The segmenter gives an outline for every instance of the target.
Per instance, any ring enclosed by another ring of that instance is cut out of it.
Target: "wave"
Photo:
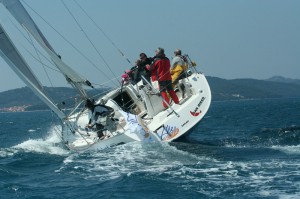
[[[99,151],[89,151],[77,154],[73,154],[65,158],[64,165],[56,172],[68,172],[81,174],[84,173],[87,178],[95,178],[103,180],[115,179],[125,175],[127,176],[144,174],[149,175],[163,173],[178,167],[182,167],[185,165],[196,165],[200,162],[204,161],[207,157],[204,156],[200,157],[188,152],[180,150],[173,146],[171,146],[167,143],[150,143],[132,142],[125,144]]]
[[[0,149],[0,156],[1,158],[13,156],[14,154],[18,152],[19,151],[15,149],[1,148]]]
[[[278,150],[287,154],[294,155],[296,155],[300,154],[300,145],[296,145],[298,146],[273,146],[270,148]]]
[[[231,148],[237,148],[260,147],[284,146],[296,146],[300,145],[300,126],[289,126],[291,127],[275,128],[263,128],[255,132],[248,135],[247,134],[243,135],[230,137],[229,136],[225,137],[216,137],[209,138],[207,135],[204,139],[198,140],[191,138],[181,139],[180,141],[185,143],[202,145],[206,146],[217,147],[223,147],[223,146]]]
[[[252,197],[274,197],[280,195],[285,195],[284,188],[282,191],[274,190],[272,186],[289,186],[293,188],[297,188],[298,184],[293,184],[300,172],[294,170],[295,163],[292,159],[283,161],[275,159],[271,160],[264,160],[260,158],[250,161],[243,159],[236,161],[212,158],[205,155],[201,156],[177,149],[178,145],[191,145],[189,144],[176,143],[175,146],[165,143],[149,143],[145,144],[137,142],[133,142],[104,150],[96,152],[86,152],[79,154],[72,154],[65,158],[63,166],[55,172],[57,172],[81,177],[104,185],[107,182],[111,182],[123,184],[128,182],[137,181],[144,179],[149,182],[153,179],[155,183],[159,182],[163,185],[175,185],[179,189],[189,190],[193,192],[200,192],[207,196],[218,197],[225,193],[231,192],[233,188],[242,192],[237,197],[242,196],[245,192]],[[286,173],[291,173],[290,177],[293,180],[286,182]],[[294,197],[299,196],[299,191],[290,195]],[[195,144],[193,150],[197,148],[197,144]]]
[[[27,152],[46,153],[50,154],[55,155],[66,155],[70,153],[69,150],[63,148],[63,146],[59,137],[57,133],[57,126],[53,126],[47,133],[48,136],[44,139],[30,139],[10,148],[20,150]]]
[[[258,143],[263,144],[267,146],[277,146],[275,145],[284,146],[295,146],[300,144],[300,127],[298,126],[290,126],[292,127],[274,128],[266,128],[262,129],[257,133],[252,134],[251,138],[251,142],[254,143]]]

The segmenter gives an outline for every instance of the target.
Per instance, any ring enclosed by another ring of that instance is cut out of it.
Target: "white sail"
[[[31,88],[36,95],[54,111],[61,119],[65,118],[65,115],[45,94],[43,90],[43,87],[33,73],[19,52],[11,41],[11,40],[6,33],[1,24],[0,25],[0,54],[3,58],[8,64],[23,81],[25,82],[27,86]]]
[[[17,0],[0,0],[0,1],[12,15],[35,39],[44,49],[49,55],[53,61],[56,65],[56,66],[66,78],[69,83],[70,83],[79,90],[79,92],[82,96],[86,96],[84,91],[81,87],[80,84],[90,85],[89,84],[89,82],[81,77],[71,68],[62,61],[49,43],[44,36],[35,23],[21,3]]]

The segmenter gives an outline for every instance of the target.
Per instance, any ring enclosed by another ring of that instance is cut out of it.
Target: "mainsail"
[[[71,68],[61,60],[59,56],[54,50],[40,30],[35,23],[26,10],[20,2],[19,0],[0,0],[0,1],[17,21],[28,31],[43,48],[49,55],[57,67],[65,77],[68,82],[74,87],[78,90],[79,94],[84,98],[86,97],[86,94],[81,85],[83,84],[89,86],[90,86],[90,82],[83,78],[78,74]]]
[[[25,82],[27,86],[31,88],[36,95],[54,111],[61,119],[65,118],[65,114],[44,94],[43,87],[34,74],[22,56],[14,45],[11,41],[11,40],[6,33],[1,24],[0,25],[0,54],[3,58],[19,77]]]

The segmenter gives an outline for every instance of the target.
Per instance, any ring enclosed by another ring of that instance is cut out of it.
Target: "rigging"
[[[134,66],[130,61],[120,49],[112,40],[104,31],[90,16],[82,7],[76,0],[73,1],[78,5],[78,6],[86,15],[93,23],[97,28],[107,39],[116,49],[126,60],[131,66]]]
[[[90,38],[82,27],[78,21],[72,13],[70,9],[67,6],[63,0],[61,0],[62,3],[68,12],[74,20],[87,39],[94,49],[102,60],[106,66],[114,76],[115,77],[116,77],[115,73],[111,70],[111,68],[106,61],[100,52],[93,43]]]
[[[90,59],[71,42],[64,36],[53,26],[39,14],[36,10],[32,8],[29,4],[22,0],[22,4],[23,3],[31,10],[40,18],[53,30],[65,41],[74,49],[85,59],[95,68],[99,71],[108,79],[110,79],[96,64]]]

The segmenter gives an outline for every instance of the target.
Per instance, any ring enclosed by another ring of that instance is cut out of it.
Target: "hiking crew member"
[[[179,102],[178,98],[172,86],[172,80],[170,72],[170,60],[165,56],[163,48],[159,48],[154,52],[156,53],[156,57],[154,60],[152,65],[150,66],[151,76],[152,81],[158,81],[159,88],[162,96],[164,100],[162,105],[166,108],[169,106],[165,103],[169,103],[169,98],[167,93],[167,91],[175,104],[178,104]]]
[[[144,76],[147,81],[150,82],[151,73],[147,68],[146,66],[149,65],[151,65],[154,59],[155,58],[147,57],[148,56],[144,53],[140,53],[140,61],[139,66],[141,69],[142,73],[139,73],[143,76]],[[146,85],[147,83],[143,81],[143,85],[144,84]]]
[[[187,62],[186,57],[182,56],[181,50],[180,49],[176,49],[174,52],[175,57],[172,59],[171,70],[170,72],[172,77],[172,83],[174,87],[178,82],[181,79],[185,77],[185,74],[188,67],[188,63]]]

